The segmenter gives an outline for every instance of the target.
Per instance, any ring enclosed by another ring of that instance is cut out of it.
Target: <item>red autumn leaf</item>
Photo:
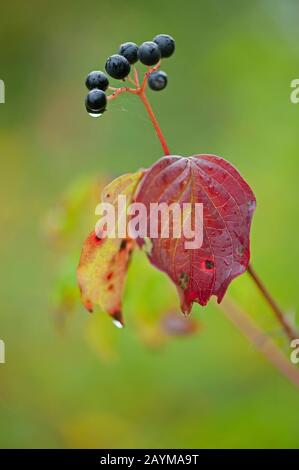
[[[181,299],[182,312],[189,313],[192,307],[193,301],[205,306],[212,295],[217,295],[218,304],[222,299],[232,279],[241,274],[247,269],[250,255],[249,242],[249,235],[252,216],[256,205],[255,197],[249,186],[234,167],[222,158],[212,155],[197,155],[192,157],[168,156],[162,158],[151,167],[144,175],[137,190],[134,200],[145,204],[149,218],[151,203],[202,203],[203,207],[203,242],[201,247],[197,249],[186,249],[185,244],[186,238],[145,238],[138,240],[139,245],[147,245],[147,254],[152,264],[162,271],[168,274],[176,285]],[[159,225],[159,234],[162,232]],[[191,214],[192,220],[195,214]]]

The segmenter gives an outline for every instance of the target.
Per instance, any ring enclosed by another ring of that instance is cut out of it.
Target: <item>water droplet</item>
[[[88,112],[89,116],[96,118],[100,117],[101,115],[102,117],[102,113],[89,113]]]
[[[121,322],[117,320],[114,320],[112,321],[115,326],[120,329],[122,329],[124,326]]]
[[[249,201],[247,202],[248,210],[251,211],[255,210],[255,207],[256,205],[255,201]]]

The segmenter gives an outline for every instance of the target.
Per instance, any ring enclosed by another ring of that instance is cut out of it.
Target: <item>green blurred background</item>
[[[90,70],[103,68],[106,57],[115,52],[121,42],[130,40],[140,43],[161,32],[173,35],[177,43],[176,54],[162,65],[169,76],[169,85],[163,93],[147,92],[174,154],[215,153],[226,158],[237,167],[255,191],[258,203],[252,231],[252,260],[271,291],[288,313],[298,310],[298,232],[299,106],[290,103],[290,81],[299,77],[299,6],[296,0],[254,0],[249,2],[213,0],[133,2],[116,0],[112,2],[67,0],[63,1],[16,0],[1,3],[0,36],[0,77],[6,84],[6,103],[0,105],[1,205],[1,278],[0,337],[6,344],[6,364],[0,364],[0,447],[7,447],[299,447],[299,392],[269,364],[229,322],[213,303],[206,308],[195,307],[191,317],[200,322],[199,332],[179,338],[155,339],[161,311],[178,307],[175,291],[166,278],[150,266],[141,254],[135,255],[127,286],[124,307],[127,328],[118,331],[104,314],[88,315],[78,303],[63,329],[57,327],[57,299],[63,289],[75,284],[75,268],[84,238],[95,222],[91,205],[88,224],[74,218],[70,239],[58,250],[48,243],[43,226],[49,210],[71,186],[71,199],[76,197],[89,177],[111,177],[152,164],[161,154],[159,143],[139,101],[132,95],[119,97],[101,119],[91,119],[84,110],[85,76]],[[289,347],[267,307],[245,273],[231,285],[229,292],[289,354]]]

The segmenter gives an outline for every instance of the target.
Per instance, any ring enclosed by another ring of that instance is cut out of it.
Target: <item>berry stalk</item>
[[[149,102],[144,92],[140,91],[138,94],[145,107],[148,114],[151,120],[161,144],[165,155],[170,155],[170,152],[165,139],[158,122],[153,111]]]
[[[139,78],[138,72],[135,66],[133,64],[133,69],[135,84],[138,89],[140,87]]]
[[[127,92],[138,95],[144,105],[147,112],[152,123],[154,127],[163,149],[164,155],[170,155],[169,149],[159,124],[150,104],[146,96],[145,91],[148,80],[152,73],[158,70],[160,63],[159,63],[154,67],[149,69],[145,74],[141,85],[139,81],[138,71],[134,66],[134,82],[130,78],[130,82],[134,84],[136,88],[127,87],[123,87],[119,88],[109,87],[110,90],[113,91],[112,95],[107,97],[107,101],[111,101],[117,98],[121,93]]]

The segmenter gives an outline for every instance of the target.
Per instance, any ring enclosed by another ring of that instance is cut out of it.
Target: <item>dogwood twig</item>
[[[156,117],[145,94],[145,90],[148,80],[149,76],[160,67],[160,62],[154,67],[149,69],[144,75],[144,77],[140,86],[139,82],[139,78],[138,73],[136,67],[133,68],[135,82],[129,77],[126,78],[137,87],[136,88],[124,87],[118,88],[108,87],[113,91],[114,91],[112,95],[108,96],[108,101],[111,101],[117,98],[121,93],[127,92],[138,95],[143,103],[151,121],[156,131],[158,137],[160,141],[165,155],[170,155],[170,152],[163,134]]]
[[[294,330],[288,322],[283,312],[274,299],[265,286],[256,272],[253,268],[252,264],[250,263],[247,270],[252,279],[264,298],[274,313],[277,319],[281,325],[286,334],[291,340],[299,338],[299,333]]]
[[[267,359],[272,364],[299,389],[299,369],[287,358],[269,335],[265,334],[246,312],[239,307],[235,302],[226,296],[218,306],[225,314],[227,317]]]
[[[137,94],[137,90],[129,87],[120,87],[122,88],[118,88],[113,92],[114,93],[106,98],[108,99],[106,100],[111,101],[115,99],[121,94],[125,92],[128,92],[133,94]]]

